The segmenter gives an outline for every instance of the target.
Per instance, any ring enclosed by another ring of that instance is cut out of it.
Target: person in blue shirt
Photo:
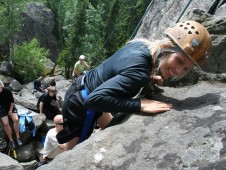
[[[142,112],[150,114],[168,111],[172,108],[172,104],[153,100],[146,98],[134,98],[139,91],[151,81],[155,82],[160,86],[163,80],[170,78],[178,78],[182,77],[187,73],[195,66],[199,68],[208,59],[211,46],[211,38],[206,28],[197,22],[193,21],[186,21],[175,24],[176,25],[165,30],[166,37],[161,40],[157,40],[151,41],[147,39],[138,39],[130,41],[126,46],[120,49],[114,54],[98,66],[89,71],[86,75],[81,76],[75,79],[73,83],[66,93],[63,105],[64,129],[57,134],[57,138],[60,143],[66,143],[66,150],[72,149],[75,145],[79,143],[85,122],[86,117],[90,110],[96,111],[91,125],[87,137],[92,133],[94,123],[97,123],[102,130],[110,123],[113,117],[111,112]],[[85,88],[87,95],[83,94]]]

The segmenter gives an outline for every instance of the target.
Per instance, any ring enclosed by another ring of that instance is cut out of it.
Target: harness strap
[[[86,113],[84,124],[82,130],[82,131],[79,142],[80,143],[87,139],[88,134],[92,124],[94,117],[95,113],[94,110],[88,109]],[[84,75],[81,82],[81,86],[85,87],[81,90],[81,93],[84,99],[88,96],[88,92],[84,85],[84,80],[85,76]]]
[[[85,76],[83,76],[81,82],[81,86],[83,87],[81,91],[82,95],[84,99],[88,96],[88,91],[86,89],[84,84],[84,80]]]

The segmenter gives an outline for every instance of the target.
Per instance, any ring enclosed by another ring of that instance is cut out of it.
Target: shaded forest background
[[[28,42],[24,42],[21,44],[16,44],[14,41],[16,35],[20,30],[23,23],[22,13],[26,8],[27,4],[33,2],[39,2],[44,3],[47,7],[53,11],[55,23],[53,33],[57,39],[58,43],[59,52],[56,63],[65,68],[66,77],[68,78],[75,62],[78,60],[79,55],[84,54],[86,57],[87,62],[92,61],[92,66],[96,66],[104,60],[109,57],[119,48],[135,36],[137,29],[144,14],[151,0],[68,0],[39,0],[35,1],[27,0],[0,0],[0,7],[0,62],[7,60],[11,62],[15,67],[16,71],[25,77],[23,80],[28,81],[33,79],[42,73],[44,58],[48,58],[48,49],[44,49],[35,38]],[[24,61],[28,61],[33,64],[34,72],[31,74],[24,66],[22,71],[21,69]]]

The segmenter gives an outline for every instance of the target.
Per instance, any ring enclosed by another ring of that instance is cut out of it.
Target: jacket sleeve
[[[141,106],[141,102],[139,98],[135,99],[131,97],[135,96],[138,93],[140,89],[146,81],[146,78],[141,78],[144,76],[134,76],[133,73],[128,73],[128,72],[125,74],[120,74],[110,79],[102,84],[91,93],[89,94],[85,100],[85,107],[96,111],[105,112],[136,112],[140,111]]]

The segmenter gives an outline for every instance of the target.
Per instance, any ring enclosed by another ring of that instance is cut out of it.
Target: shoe
[[[17,142],[20,147],[22,144],[22,143],[21,139],[17,138]]]
[[[14,150],[16,147],[15,142],[13,141],[11,142],[10,143],[11,146]]]

